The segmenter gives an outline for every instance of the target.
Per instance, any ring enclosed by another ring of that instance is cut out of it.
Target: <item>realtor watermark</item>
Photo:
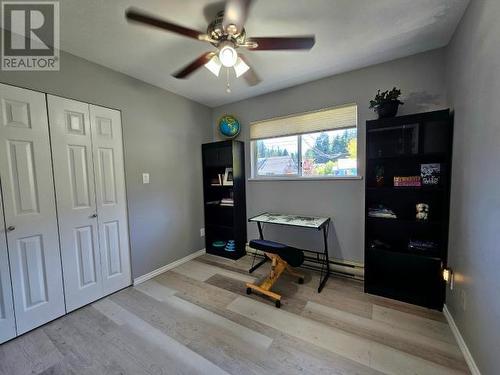
[[[60,66],[59,55],[60,42],[59,31],[59,1],[1,1],[2,14],[1,21],[2,32],[1,41],[1,69],[7,71],[58,71]]]

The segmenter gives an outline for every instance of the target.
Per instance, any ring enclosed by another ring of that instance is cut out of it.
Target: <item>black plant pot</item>
[[[397,113],[400,102],[396,100],[391,100],[393,101],[388,101],[381,104],[374,108],[378,114],[379,118],[386,118],[395,117]]]

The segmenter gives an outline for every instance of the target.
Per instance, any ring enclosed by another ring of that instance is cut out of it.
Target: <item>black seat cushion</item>
[[[280,250],[282,250],[288,248],[288,246],[284,244],[272,241],[266,240],[256,239],[250,241],[249,244],[250,247],[259,250],[272,253],[276,253]]]
[[[250,247],[259,250],[270,253],[273,253],[278,255],[292,267],[298,267],[303,264],[304,260],[304,255],[303,251],[284,244],[272,241],[256,239],[257,240],[251,240],[249,244]]]

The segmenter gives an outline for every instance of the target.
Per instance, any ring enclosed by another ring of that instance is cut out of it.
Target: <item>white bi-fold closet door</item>
[[[48,103],[59,226],[66,304],[68,312],[122,288],[130,285],[130,266],[121,127],[120,111],[114,110],[54,96],[48,95]]]
[[[1,278],[0,298],[3,302],[0,309],[2,337],[4,325],[12,327],[12,310],[8,305],[12,293],[17,333],[21,334],[64,314],[65,310],[53,180],[45,94],[6,85],[0,83],[0,174],[5,222],[1,229],[3,233],[0,237],[0,268]],[[11,294],[7,289],[9,267],[12,286]],[[5,316],[10,323],[6,323],[2,320]]]
[[[4,342],[16,336],[16,331],[14,309],[13,304],[11,284],[10,273],[8,259],[4,217],[2,200],[0,195],[0,343]]]

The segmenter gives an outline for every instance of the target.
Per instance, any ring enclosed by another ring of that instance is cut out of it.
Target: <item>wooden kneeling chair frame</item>
[[[247,294],[251,294],[252,290],[269,297],[275,301],[275,306],[280,309],[281,306],[281,300],[282,296],[278,294],[271,291],[271,289],[274,284],[285,270],[290,274],[298,278],[299,285],[304,283],[304,275],[296,271],[284,260],[277,254],[274,253],[264,252],[266,257],[272,260],[271,269],[269,275],[260,285],[258,285],[251,283],[246,283],[247,291],[246,289]]]

